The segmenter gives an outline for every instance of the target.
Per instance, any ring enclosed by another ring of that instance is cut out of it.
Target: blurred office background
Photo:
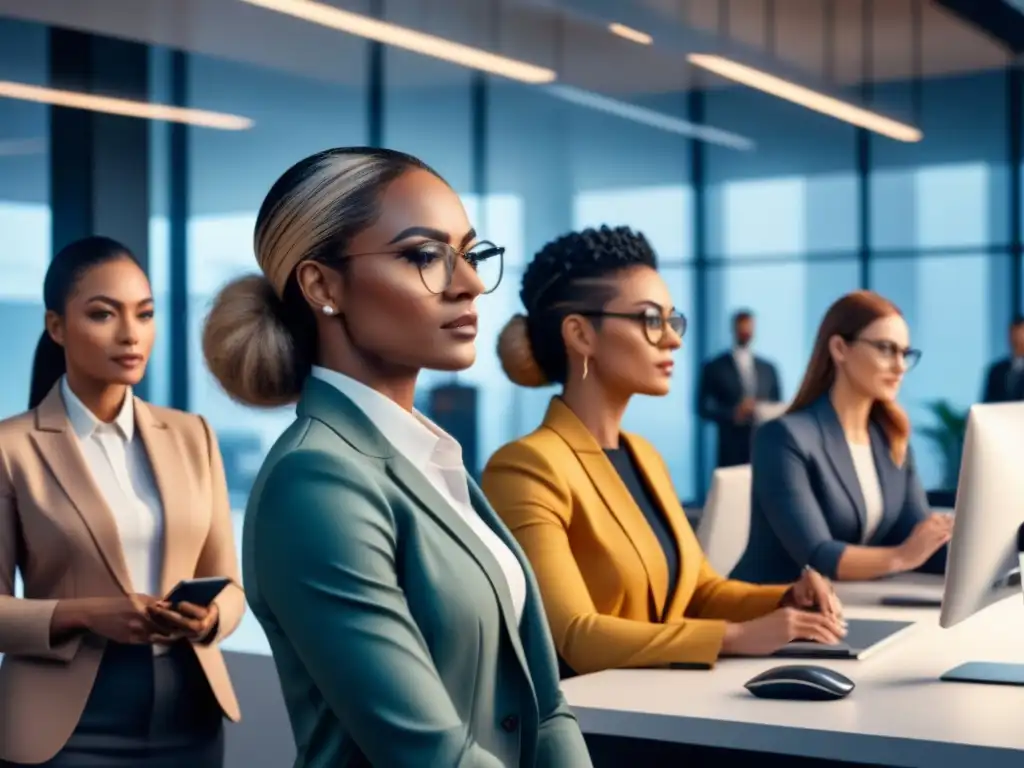
[[[939,440],[928,434],[939,400],[961,411],[979,398],[986,364],[1005,353],[1008,322],[1021,308],[1023,83],[1015,55],[1024,17],[1000,2],[976,2],[973,22],[935,1],[891,0],[331,0],[333,5],[553,69],[555,87],[516,82],[371,41],[235,0],[0,0],[0,326],[4,370],[0,380],[0,418],[25,409],[33,349],[42,327],[41,285],[48,259],[64,242],[95,231],[122,239],[146,260],[159,307],[160,339],[143,395],[155,402],[202,413],[219,432],[235,506],[240,510],[263,455],[292,416],[291,410],[255,412],[232,403],[205,372],[198,339],[207,304],[224,281],[255,268],[251,244],[255,212],[270,185],[293,161],[336,145],[381,144],[417,154],[441,172],[462,196],[480,234],[509,248],[501,289],[482,299],[478,364],[463,375],[424,375],[424,407],[452,420],[476,469],[501,444],[537,426],[552,391],[523,391],[506,382],[494,352],[497,331],[516,310],[522,266],[542,243],[575,227],[625,223],[646,233],[660,255],[663,273],[691,325],[671,396],[633,403],[627,426],[651,439],[666,457],[681,498],[699,504],[710,475],[714,444],[695,416],[694,387],[701,361],[729,346],[730,313],[743,306],[757,315],[756,352],[778,364],[785,398],[793,396],[823,311],[836,297],[859,286],[878,290],[902,306],[924,360],[907,378],[902,399],[912,414],[926,487],[943,488],[948,472]],[[713,75],[687,62],[694,50],[741,58],[764,72],[806,83],[919,128],[921,141],[896,140]],[[122,97],[247,119],[221,128],[107,115],[28,100],[10,84]],[[431,390],[455,384],[474,387],[475,409],[458,414],[461,390]],[[613,34],[612,21],[654,37]]]

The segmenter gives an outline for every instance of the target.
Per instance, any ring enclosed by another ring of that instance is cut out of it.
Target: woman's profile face
[[[472,365],[476,356],[477,319],[475,299],[492,285],[485,286],[478,271],[463,256],[456,257],[449,285],[443,254],[447,245],[464,254],[478,242],[477,233],[473,230],[460,199],[450,187],[428,171],[411,170],[390,184],[382,195],[380,219],[353,239],[346,252],[350,256],[342,273],[343,304],[339,309],[351,338],[358,347],[391,368],[408,369],[462,370]]]
[[[47,328],[53,338],[64,347],[69,375],[106,384],[137,385],[144,376],[155,338],[154,308],[149,281],[140,267],[127,257],[101,264],[88,269],[78,280],[66,302],[64,317],[48,312]]]
[[[669,317],[676,312],[667,286],[657,270],[646,267],[633,267],[616,276],[617,295],[602,309],[606,316],[600,319],[591,368],[609,389],[626,396],[636,394],[662,396],[669,393],[674,366],[673,355],[682,346],[682,338],[669,324]]]
[[[874,400],[891,401],[896,399],[907,368],[904,352],[910,345],[909,327],[901,316],[893,314],[876,320],[863,329],[852,342],[844,344],[834,354],[837,370],[850,381],[857,390]]]

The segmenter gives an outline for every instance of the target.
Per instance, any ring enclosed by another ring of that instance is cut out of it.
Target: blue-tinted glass
[[[748,88],[725,86],[708,89],[706,96],[707,122],[712,126],[740,134],[754,142],[754,149],[745,151],[709,143],[707,150],[707,220],[708,255],[728,259],[827,256],[856,250],[858,237],[858,197],[854,163],[855,131],[850,125]]]
[[[871,267],[871,283],[874,289],[896,303],[904,314],[910,328],[912,345],[924,351],[920,363],[906,376],[900,399],[910,416],[914,431],[913,442],[925,488],[940,489],[947,471],[937,445],[920,432],[923,427],[938,426],[932,407],[942,400],[962,412],[981,398],[985,370],[995,356],[1006,354],[1005,341],[1009,315],[1009,260],[1007,256],[955,255],[951,256],[922,256],[876,260]]]
[[[683,137],[621,115],[572,103],[543,90],[491,79],[488,91],[487,179],[489,189],[495,194],[512,194],[524,201],[524,262],[550,240],[573,229],[604,224],[629,226],[645,231],[663,262],[692,258],[691,194],[688,182],[688,147]],[[683,99],[666,97],[644,100],[643,107],[671,117],[680,117]]]
[[[150,206],[148,268],[153,293],[157,327],[157,335],[146,374],[147,398],[150,402],[165,406],[170,405],[171,361],[170,287],[169,174],[170,123],[158,121],[149,121],[150,143]],[[172,103],[170,91],[170,67],[171,53],[168,49],[154,47],[149,50],[150,99],[159,103]]]
[[[968,253],[990,244],[1004,245],[1008,238],[1008,194],[1006,92],[1005,74],[999,70],[967,75],[926,79],[920,85],[920,116],[915,122],[925,135],[920,143],[904,143],[874,135],[871,140],[872,172],[870,180],[871,242],[872,249],[903,251],[920,248],[939,251],[964,248]],[[905,82],[877,84],[875,97],[878,108],[895,114],[912,115],[913,84]]]
[[[0,377],[0,420],[27,409],[32,361],[36,345],[43,330],[42,283],[51,254],[51,221],[48,150],[49,112],[45,105],[0,98],[0,325],[4,330],[3,356],[6,375]],[[46,83],[48,46],[45,27],[0,18],[0,79],[35,84]]]

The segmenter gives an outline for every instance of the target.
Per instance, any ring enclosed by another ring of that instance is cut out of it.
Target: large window
[[[926,250],[940,252],[955,250],[965,253],[1008,245],[1008,151],[1005,73],[998,71],[924,81],[916,97],[920,112],[916,120],[924,134],[924,140],[913,145],[873,136],[871,146],[873,166],[870,182],[871,247],[874,252]],[[897,83],[878,86],[876,96],[879,108],[904,116],[914,115],[915,92],[911,84]]]
[[[906,378],[900,397],[915,430],[914,442],[923,481],[927,488],[941,488],[946,471],[941,452],[922,433],[922,428],[939,426],[934,409],[942,401],[962,412],[980,399],[986,367],[995,355],[1003,351],[1008,312],[1006,285],[1009,277],[1009,260],[1006,256],[971,255],[920,256],[877,260],[872,266],[872,284],[901,308],[910,327],[912,344],[923,351],[921,362]]]
[[[43,330],[42,283],[51,254],[51,232],[48,154],[49,132],[48,110],[44,105],[0,98],[0,325],[4,330],[4,363],[6,374],[0,377],[0,420],[27,409],[32,361],[36,345]],[[48,46],[45,27],[0,18],[0,79],[40,85],[46,83]]]
[[[706,109],[708,124],[740,135],[753,142],[753,148],[746,151],[714,144],[707,145],[708,215],[708,255],[713,259],[787,258],[852,253],[857,249],[859,211],[854,162],[855,132],[852,126],[749,89],[718,85],[707,90]]]

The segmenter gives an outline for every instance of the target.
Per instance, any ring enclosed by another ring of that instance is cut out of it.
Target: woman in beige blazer
[[[238,720],[238,706],[217,643],[235,629],[245,608],[242,590],[231,584],[207,609],[183,603],[175,610],[160,600],[179,580],[201,576],[224,576],[239,581],[222,460],[212,431],[201,417],[149,405],[132,395],[131,388],[142,379],[154,339],[153,302],[147,277],[125,247],[107,238],[94,237],[74,242],[55,256],[45,278],[46,327],[35,354],[29,412],[0,422],[0,744],[0,766],[43,765],[58,768],[101,765],[107,768],[213,768],[223,763],[222,717]],[[15,571],[21,573],[25,597],[14,596]]]

